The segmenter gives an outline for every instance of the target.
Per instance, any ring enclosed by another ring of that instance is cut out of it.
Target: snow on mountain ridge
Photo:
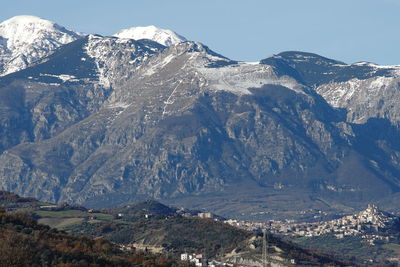
[[[38,59],[47,55],[54,50],[62,45],[73,41],[83,36],[81,33],[68,30],[61,26],[53,22],[35,16],[23,15],[13,17],[1,23],[0,24],[0,76],[8,74],[25,68]]]
[[[298,93],[304,94],[303,87],[293,79],[287,76],[277,77],[274,73],[271,67],[259,64],[238,63],[240,64],[226,66],[218,68],[209,68],[205,67],[196,69],[204,75],[210,88],[219,92],[219,90],[232,92],[238,94],[252,94],[249,90],[251,88],[260,88],[269,85],[269,86],[274,85],[282,86],[290,89]]]
[[[184,70],[184,73],[191,73],[200,81],[198,85],[206,90],[215,91],[227,91],[239,95],[252,94],[251,89],[261,88],[265,86],[281,86],[292,90],[297,93],[304,94],[304,87],[291,77],[278,77],[274,72],[272,67],[255,62],[238,62],[227,58],[212,51],[206,46],[198,42],[188,41],[169,47],[157,56],[152,58],[140,71],[140,76],[144,78],[154,75],[159,75],[169,68],[176,68],[180,70]]]
[[[165,46],[170,46],[174,44],[185,41],[187,39],[170,30],[166,29],[162,29],[153,25],[145,27],[135,27],[124,29],[113,35],[114,36],[120,38],[124,38],[137,40],[142,39],[149,39],[159,43]]]
[[[158,46],[153,43],[147,45],[131,39],[120,39],[112,37],[104,37],[90,34],[88,37],[88,41],[85,47],[86,53],[90,58],[94,59],[98,74],[99,84],[107,88],[111,86],[116,74],[124,73],[118,77],[119,82],[121,82],[121,78],[126,78],[132,75],[134,71],[140,64],[148,59],[148,57],[159,52]],[[128,68],[124,68],[121,66],[129,66]]]

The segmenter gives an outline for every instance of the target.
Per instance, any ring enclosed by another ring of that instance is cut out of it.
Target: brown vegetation
[[[77,237],[69,235],[64,232],[60,232],[47,226],[37,224],[36,221],[23,214],[12,214],[0,209],[0,266],[62,266],[66,267],[85,266],[134,266],[138,265],[151,266],[178,266],[172,259],[162,256],[156,256],[146,252],[138,251],[130,253],[122,252],[114,245],[108,241],[102,238],[91,239],[86,237]]]

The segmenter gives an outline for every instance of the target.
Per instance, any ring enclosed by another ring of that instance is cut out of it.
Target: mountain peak
[[[68,31],[62,27],[51,21],[40,18],[35,16],[26,15],[22,15],[13,17],[5,21],[0,24],[0,36],[4,38],[15,40],[19,40],[19,42],[27,42],[33,39],[39,35],[44,34],[50,31]]]
[[[28,15],[17,15],[19,16],[15,16],[1,23],[1,25],[6,24],[22,24],[39,23],[54,24],[53,22],[46,20],[36,16]]]
[[[278,58],[287,60],[296,63],[309,63],[319,65],[347,65],[343,62],[339,61],[328,58],[314,53],[299,51],[286,51],[273,56],[274,58]]]
[[[1,23],[0,24],[0,36],[9,40],[20,43],[29,42],[39,37],[44,37],[51,32],[59,32],[73,36],[77,37],[83,34],[72,31],[70,31],[59,25],[51,21],[40,18],[40,17],[28,15],[22,15],[18,16],[15,16]]]
[[[137,40],[142,39],[149,39],[159,43],[165,46],[170,46],[174,44],[185,41],[187,39],[170,30],[166,29],[162,29],[152,25],[149,26],[141,27],[135,27],[124,29],[113,35],[113,36],[121,38],[133,39]]]
[[[61,26],[51,21],[34,16],[26,15],[13,17],[1,23],[0,24],[0,76],[6,74],[20,70],[28,66],[33,62],[42,57],[47,55],[52,51],[62,45],[73,41],[81,37],[83,34],[68,30]]]

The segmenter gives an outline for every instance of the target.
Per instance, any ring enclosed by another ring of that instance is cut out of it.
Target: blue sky
[[[256,61],[283,51],[294,50],[312,52],[349,63],[361,61],[369,61],[386,65],[400,64],[399,46],[400,42],[400,0],[261,0],[143,0],[139,1],[135,0],[64,0],[6,0],[1,4],[0,19],[2,21],[16,15],[34,15],[54,21],[67,28],[87,33],[96,33],[109,36],[123,28],[152,25],[173,30],[191,40],[199,41],[207,45],[213,50],[233,59],[247,61]]]

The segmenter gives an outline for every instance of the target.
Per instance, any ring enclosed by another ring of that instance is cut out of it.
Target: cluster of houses
[[[220,262],[215,260],[209,261],[201,254],[197,254],[183,253],[180,258],[182,262],[183,261],[184,261],[192,263],[196,266],[200,267],[203,266],[208,266],[212,267],[221,266],[227,266],[227,264],[222,262]]]
[[[135,251],[136,249],[135,245],[133,244],[126,244],[128,245],[122,244],[118,244],[120,250],[127,251]]]
[[[342,238],[346,236],[352,236],[359,235],[368,242],[372,244],[377,241],[384,242],[388,242],[396,236],[390,234],[388,230],[396,224],[400,224],[400,219],[396,216],[380,210],[374,205],[369,205],[367,209],[356,214],[343,217],[335,220],[307,223],[295,223],[291,221],[284,222],[280,221],[270,221],[266,223],[233,220],[231,219],[224,222],[247,230],[258,231],[261,229],[268,229],[271,233],[288,235],[312,237],[327,234],[332,234],[337,238]]]

